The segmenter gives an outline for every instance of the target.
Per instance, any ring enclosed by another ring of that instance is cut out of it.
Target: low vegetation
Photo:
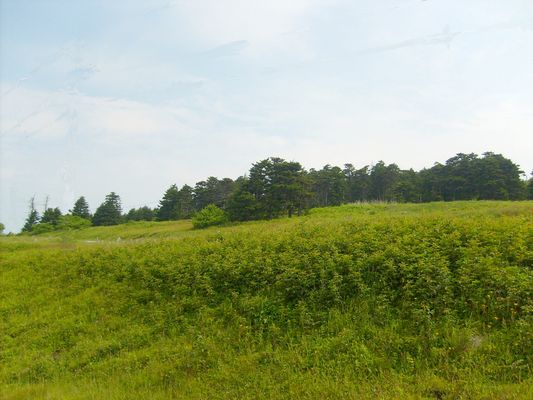
[[[172,398],[195,399],[256,398],[361,399],[387,398],[418,399],[528,399],[533,397],[533,202],[465,202],[414,204],[357,204],[311,210],[306,216],[194,230],[190,221],[162,222],[136,222],[113,226],[51,232],[40,236],[0,237],[0,399],[91,399]]]

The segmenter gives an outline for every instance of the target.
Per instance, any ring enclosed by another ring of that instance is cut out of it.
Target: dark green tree
[[[457,200],[471,200],[479,198],[480,175],[478,157],[474,152],[469,154],[459,153],[457,155],[447,160],[445,166],[443,183],[442,188],[444,200],[450,201]]]
[[[404,170],[400,171],[396,185],[394,189],[393,198],[395,201],[402,202],[407,202],[416,203],[421,202],[422,195],[421,191],[420,182],[420,176],[412,169],[408,170]]]
[[[370,173],[370,179],[372,199],[380,201],[389,201],[394,200],[394,193],[399,179],[400,171],[396,164],[385,165],[384,161],[380,161],[372,167]]]
[[[491,152],[486,152],[481,159],[477,160],[478,166],[476,170],[479,174],[476,178],[477,182],[479,198],[484,199],[515,200],[526,199],[526,194],[522,181],[520,177],[523,173],[518,166],[508,159],[499,154],[495,154]]]
[[[174,183],[164,194],[162,199],[160,200],[158,209],[156,217],[157,220],[162,221],[175,220],[179,219],[179,209],[178,205],[180,197],[179,191],[176,185]]]
[[[348,202],[356,202],[369,201],[371,189],[369,169],[367,165],[360,169],[355,169],[352,164],[345,164],[343,170],[347,183],[347,191],[346,198]]]
[[[205,181],[197,182],[194,188],[194,204],[197,211],[204,209],[207,205],[211,204],[215,204],[217,201],[217,193],[218,179],[211,176]]]
[[[228,202],[227,210],[230,220],[235,221],[246,221],[261,218],[260,207],[257,200],[248,188],[249,180],[243,176],[242,178],[238,179],[236,184],[237,186],[230,198]]]
[[[286,161],[280,158],[273,157],[254,164],[250,170],[248,188],[258,203],[260,212],[267,218],[272,218],[282,214],[285,214],[291,217],[295,211],[299,214],[306,208],[311,194],[309,190],[310,185],[305,171],[299,163]]]
[[[55,207],[57,208],[47,208],[44,212],[41,218],[40,223],[48,223],[54,226],[58,224],[62,214],[59,208]]]
[[[70,211],[71,215],[76,216],[87,219],[91,219],[91,215],[89,210],[89,206],[86,200],[82,195],[75,203],[73,207]]]
[[[320,207],[327,206],[336,206],[341,204],[345,201],[345,197],[347,189],[347,179],[343,171],[339,167],[327,165],[320,170],[310,170],[309,177],[312,187],[313,196],[312,205]]]
[[[92,219],[93,225],[98,226],[116,225],[122,222],[122,213],[120,197],[116,193],[112,192],[106,196],[105,200],[97,209]]]
[[[205,181],[196,182],[193,192],[194,204],[196,210],[201,210],[210,204],[214,204],[220,208],[225,209],[232,194],[235,188],[235,182],[229,178],[225,178],[220,180],[214,177],[210,177]]]
[[[154,220],[155,216],[155,214],[154,210],[149,207],[145,206],[144,206],[137,209],[134,208],[129,210],[129,211],[125,216],[125,220],[128,221],[150,221]]]
[[[532,170],[530,179],[528,180],[527,187],[527,197],[529,200],[533,200],[533,172]]]
[[[178,192],[178,206],[177,204],[178,217],[181,219],[186,219],[191,218],[194,213],[195,209],[194,210],[193,188],[188,185],[184,185]]]
[[[39,221],[39,215],[36,209],[35,208],[35,204],[34,197],[32,197],[30,201],[29,208],[29,213],[22,229],[22,232],[31,232],[33,228]]]

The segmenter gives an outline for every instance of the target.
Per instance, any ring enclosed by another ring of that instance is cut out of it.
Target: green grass
[[[423,204],[363,204],[313,210],[305,217],[246,223],[193,231],[190,221],[151,223],[136,223],[35,236],[1,237],[0,241],[0,399],[160,399],[291,398],[358,399],[390,398],[425,399],[528,399],[533,397],[533,202],[460,202]]]

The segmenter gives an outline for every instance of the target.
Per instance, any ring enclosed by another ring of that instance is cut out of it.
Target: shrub
[[[78,216],[70,215],[67,215],[60,217],[57,227],[58,230],[75,230],[80,229],[87,228],[91,226],[91,221],[87,219]]]
[[[228,218],[227,213],[219,208],[215,204],[210,204],[200,211],[196,213],[192,220],[193,225],[195,229],[199,229],[206,228],[212,226],[221,225],[228,222]]]
[[[51,232],[55,230],[55,226],[51,223],[39,223],[35,225],[34,224],[31,234],[37,235]]]

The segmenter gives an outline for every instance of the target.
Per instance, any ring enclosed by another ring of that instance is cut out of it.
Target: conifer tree
[[[174,183],[165,193],[163,197],[160,201],[157,213],[157,220],[161,221],[176,220],[179,218],[179,211],[178,206],[180,195],[179,191],[176,185]]]
[[[33,226],[37,224],[39,221],[39,215],[36,209],[35,208],[35,199],[33,196],[30,201],[30,210],[28,216],[22,229],[22,232],[31,232],[33,228]]]
[[[122,219],[122,213],[120,197],[116,193],[112,192],[106,196],[105,200],[97,209],[93,217],[92,221],[94,226],[111,225],[116,225],[120,223]]]
[[[49,223],[55,226],[59,223],[60,218],[62,214],[59,208],[55,207],[57,208],[47,208],[44,212],[42,217],[40,221],[40,223]]]
[[[82,195],[75,203],[73,209],[70,211],[73,216],[77,216],[83,218],[88,219],[92,218],[89,210],[89,206],[86,200]]]

